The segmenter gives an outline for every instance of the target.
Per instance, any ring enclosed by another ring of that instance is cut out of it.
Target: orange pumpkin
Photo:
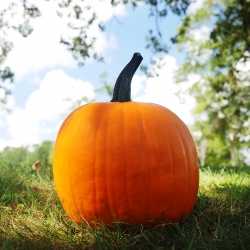
[[[115,87],[113,99],[110,103],[99,102],[81,106],[68,116],[61,127],[56,140],[54,152],[53,167],[55,186],[63,207],[68,214],[79,225],[83,219],[89,222],[100,220],[106,223],[121,221],[140,224],[170,222],[182,222],[192,210],[196,200],[199,180],[199,175],[196,150],[193,140],[187,127],[175,114],[168,109],[159,105],[150,103],[138,103],[130,101],[130,86],[133,75],[141,62],[142,58],[139,53],[135,53],[132,59],[118,77]]]

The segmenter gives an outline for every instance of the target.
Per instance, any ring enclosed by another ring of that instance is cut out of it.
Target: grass
[[[234,168],[227,167],[223,168],[217,168],[201,167],[200,172],[200,187],[197,202],[194,209],[184,224],[168,226],[164,225],[152,227],[143,227],[139,225],[128,225],[124,228],[120,225],[108,228],[101,224],[94,228],[85,225],[81,227],[74,224],[65,214],[58,199],[54,188],[52,174],[45,171],[39,174],[32,172],[30,166],[14,165],[4,162],[0,162],[0,250],[23,249],[95,249],[152,249],[156,250],[191,249],[238,249],[250,249],[250,167]]]

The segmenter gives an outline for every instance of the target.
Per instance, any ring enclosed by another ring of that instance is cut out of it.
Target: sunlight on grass
[[[32,171],[29,166],[21,165],[15,165],[1,161],[0,166],[1,175],[0,180],[0,249],[157,249],[237,249],[250,249],[250,168],[216,168],[202,167],[200,171],[200,188],[198,198],[194,209],[183,225],[164,225],[145,227],[138,225],[129,225],[119,224],[115,226],[107,227],[101,223],[92,229],[87,223],[81,227],[73,223],[63,211],[55,191],[51,172],[42,172],[38,174]]]
[[[228,187],[232,186],[239,187],[249,187],[250,185],[249,181],[250,179],[250,167],[249,170],[245,167],[246,168],[236,168],[228,167],[211,169],[210,167],[205,167],[207,168],[202,167],[200,173],[200,183],[199,188],[200,192],[206,193],[208,195],[215,196],[214,192],[210,192],[213,190],[217,190],[220,188]]]

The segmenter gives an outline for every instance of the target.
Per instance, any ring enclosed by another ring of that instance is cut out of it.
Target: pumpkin
[[[130,89],[132,78],[143,58],[139,53],[135,53],[130,61],[120,74],[115,85],[113,97],[111,102],[98,102],[84,105],[75,110],[65,119],[58,133],[54,149],[53,166],[54,181],[57,192],[63,207],[67,213],[76,223],[81,224],[83,220],[92,223],[99,221],[108,223],[121,221],[131,223],[147,224],[152,223],[158,224],[164,222],[183,222],[195,204],[198,190],[199,176],[197,154],[192,137],[188,129],[178,116],[165,107],[151,103],[142,103],[132,102],[130,98]]]

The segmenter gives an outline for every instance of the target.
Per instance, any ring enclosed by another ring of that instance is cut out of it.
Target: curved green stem
[[[121,72],[117,79],[114,89],[113,97],[111,101],[112,102],[126,102],[131,101],[131,84],[133,76],[135,72],[139,66],[143,58],[140,54],[141,53],[134,53],[134,54],[131,60],[125,67]]]

